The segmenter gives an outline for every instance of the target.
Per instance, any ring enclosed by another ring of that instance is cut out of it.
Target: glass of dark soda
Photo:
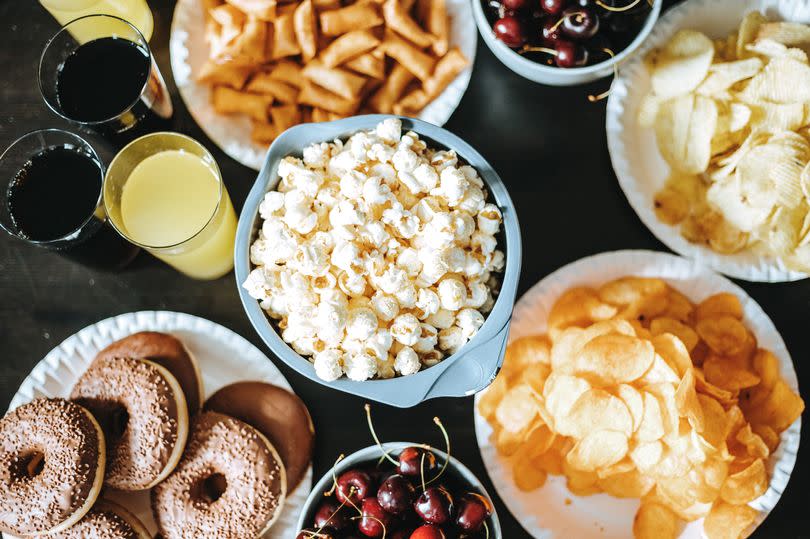
[[[139,249],[122,238],[109,224],[104,208],[102,194],[104,167],[91,145],[78,135],[58,129],[45,129],[29,133],[16,140],[0,157],[0,226],[12,235],[29,244],[55,251],[69,258],[91,267],[110,270],[122,269],[137,255]]]
[[[40,58],[39,71],[39,85],[44,101],[55,113],[80,126],[91,128],[119,147],[145,134],[168,128],[173,109],[167,88],[146,40],[137,28],[123,19],[114,16],[98,14],[81,17],[66,24],[47,42]]]

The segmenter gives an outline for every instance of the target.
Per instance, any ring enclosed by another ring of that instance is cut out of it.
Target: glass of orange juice
[[[103,187],[104,204],[113,226],[122,236],[190,277],[198,279],[215,279],[228,273],[233,268],[233,251],[237,221],[231,201],[217,165],[210,153],[199,143],[185,135],[169,132],[157,132],[138,138],[123,148],[109,165]]]
[[[42,6],[63,26],[76,19],[87,15],[102,14],[119,17],[133,24],[143,35],[148,42],[153,30],[153,17],[146,0],[39,0]],[[94,24],[100,25],[95,32],[87,33],[89,29],[76,27],[71,30],[75,38],[82,43],[88,41],[98,34],[104,31],[103,26],[110,23],[103,19],[94,19]]]

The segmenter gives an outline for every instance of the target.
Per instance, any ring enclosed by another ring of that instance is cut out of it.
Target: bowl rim
[[[329,468],[313,486],[300,511],[297,526],[299,530],[306,526],[308,517],[323,493],[333,481],[333,474],[340,474],[348,468],[363,463],[372,461],[381,456],[380,447],[376,445],[371,445],[350,454]],[[471,489],[476,491],[488,498],[492,504],[493,512],[489,520],[492,527],[490,534],[491,539],[499,539],[503,538],[500,522],[495,504],[495,500],[485,487],[482,481],[463,463],[454,456],[450,454],[448,468],[454,471],[470,484]],[[427,447],[421,443],[398,441],[382,442],[383,449],[393,452],[412,446]],[[444,450],[429,446],[431,451],[441,460],[448,460],[448,455]]]
[[[562,68],[544,65],[525,58],[495,38],[487,20],[480,0],[470,0],[473,5],[473,11],[478,29],[484,41],[502,63],[501,55],[507,56],[522,68],[561,79],[577,79],[584,76],[595,75],[606,68],[622,63],[643,43],[652,31],[659,17],[663,4],[663,0],[652,0],[651,10],[645,22],[634,39],[621,51],[611,58],[598,63],[582,67]]]
[[[522,250],[520,229],[515,208],[503,182],[493,168],[480,153],[459,137],[443,128],[418,119],[386,114],[356,116],[330,122],[297,125],[285,131],[272,144],[265,158],[265,162],[245,202],[239,217],[234,252],[235,279],[243,307],[254,328],[273,354],[299,373],[322,385],[400,407],[409,407],[436,396],[465,396],[481,390],[491,382],[502,364],[504,348],[521,269]],[[291,153],[300,154],[304,147],[290,142],[300,138],[308,140],[303,145],[346,137],[360,130],[373,128],[381,121],[395,117],[402,122],[403,130],[411,130],[439,145],[455,151],[466,162],[477,170],[490,192],[490,200],[498,205],[503,215],[504,250],[506,261],[502,275],[500,292],[491,311],[477,334],[457,352],[435,365],[408,376],[369,380],[361,382],[350,380],[344,376],[332,382],[323,381],[315,374],[313,365],[308,359],[295,352],[281,337],[266,314],[242,286],[252,267],[249,258],[249,251],[259,219],[258,208],[270,185],[275,186],[277,165],[280,160]],[[498,338],[502,340],[498,357],[488,362],[485,383],[449,393],[431,394],[440,377],[466,355]],[[406,380],[412,383],[411,394],[406,394],[402,384]]]

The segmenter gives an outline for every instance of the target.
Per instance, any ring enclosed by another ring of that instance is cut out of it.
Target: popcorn
[[[251,262],[256,266],[242,285],[272,319],[277,319],[281,337],[300,354],[311,357],[317,376],[330,382],[344,376],[356,381],[412,374],[456,352],[483,327],[485,313],[492,308],[498,283],[491,274],[502,270],[506,260],[496,241],[503,217],[497,206],[488,202],[484,183],[472,167],[461,164],[454,151],[431,151],[415,132],[402,133],[400,120],[389,118],[370,131],[356,133],[344,143],[339,140],[314,144],[303,149],[303,158],[288,157],[279,162],[279,188],[266,194],[260,205],[261,229],[250,249]]]
[[[459,280],[454,278],[446,278],[439,283],[438,288],[438,295],[442,308],[449,311],[457,311],[465,306],[467,299],[467,290],[465,284]]]
[[[354,381],[364,381],[377,375],[377,361],[375,357],[365,352],[353,354],[344,359],[345,373],[348,378]]]
[[[338,379],[344,374],[343,367],[343,352],[335,349],[328,349],[318,353],[314,357],[314,367],[317,376],[323,380],[328,381],[333,381]]]
[[[405,346],[397,354],[394,363],[394,367],[395,371],[402,375],[406,375],[413,374],[419,371],[421,367],[421,363],[417,354],[412,348]]]
[[[411,346],[417,343],[421,335],[421,328],[419,320],[412,314],[406,313],[396,317],[390,327],[390,331],[393,338],[400,343],[407,346]]]
[[[370,338],[377,331],[378,325],[377,317],[372,309],[364,307],[362,308],[354,308],[349,310],[346,328],[346,333],[349,338],[360,340],[365,340]]]

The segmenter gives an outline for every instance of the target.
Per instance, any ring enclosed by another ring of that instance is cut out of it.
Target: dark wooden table
[[[573,88],[544,87],[519,77],[500,64],[480,40],[470,88],[446,127],[476,147],[501,174],[517,207],[524,239],[524,259],[520,293],[560,266],[590,254],[626,248],[665,249],[639,221],[620,190],[610,164],[605,135],[605,104],[589,104],[585,95],[602,91],[608,82]],[[0,409],[4,409],[31,368],[55,345],[89,324],[114,315],[139,310],[174,310],[201,316],[231,328],[271,355],[250,326],[238,299],[233,274],[212,282],[192,281],[143,252],[123,273],[112,274],[93,271],[0,234]],[[37,63],[44,43],[59,27],[35,0],[1,0],[0,5],[0,148],[32,129],[65,126],[41,101],[36,81]],[[477,448],[473,424],[473,401],[469,399],[437,399],[405,411],[377,404],[375,408],[377,430],[384,440],[411,440],[440,445],[442,441],[430,418],[441,415],[454,443],[454,453],[491,487]],[[278,366],[310,408],[318,433],[314,476],[325,473],[339,453],[349,453],[373,443],[366,426],[362,400],[310,382],[277,361]],[[739,283],[759,302],[780,330],[795,361],[802,388],[810,387],[810,367],[804,364],[810,353],[810,334],[806,317],[810,314],[810,281],[784,284]],[[202,132],[186,110],[173,85],[168,52],[168,36],[174,2],[170,0],[149,0],[155,17],[155,32],[150,44],[172,92],[176,109],[173,128],[202,142],[214,152],[238,212],[257,174],[227,157]],[[788,488],[775,510],[757,531],[755,537],[810,538],[810,447],[806,427],[799,457]],[[496,503],[506,539],[528,538],[497,497]]]

